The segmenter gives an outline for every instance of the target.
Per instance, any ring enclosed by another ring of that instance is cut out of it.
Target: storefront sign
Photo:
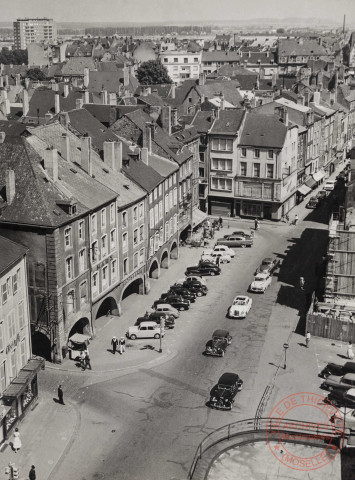
[[[6,354],[10,352],[9,351],[13,349],[18,344],[20,340],[20,336],[18,333],[16,337],[8,346],[7,344],[6,350]]]

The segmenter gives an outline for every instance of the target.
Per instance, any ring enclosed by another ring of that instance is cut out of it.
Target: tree
[[[137,70],[137,79],[141,85],[166,84],[173,83],[169,76],[166,67],[158,60],[151,60],[141,64],[141,65]]]
[[[0,55],[0,63],[8,65],[12,64],[15,65],[28,64],[28,57],[27,50],[10,50],[6,47],[5,47],[1,50]]]
[[[277,34],[285,34],[285,29],[283,28],[278,28],[276,31]]]
[[[32,68],[28,70],[27,71],[26,76],[32,80],[38,80],[40,81],[45,79],[45,76],[42,70],[38,68]]]

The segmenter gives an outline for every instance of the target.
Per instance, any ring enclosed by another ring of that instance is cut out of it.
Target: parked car
[[[342,432],[345,427],[351,430],[355,430],[355,388],[352,388],[344,392],[343,396],[344,400],[344,406],[340,407],[337,407],[337,410],[331,418],[330,421],[340,428]]]
[[[217,329],[212,333],[212,339],[207,342],[204,354],[208,355],[219,356],[223,357],[225,353],[227,346],[231,344],[232,338],[227,330]]]
[[[174,286],[186,288],[187,289],[192,293],[199,297],[207,295],[208,290],[206,286],[197,281],[191,280],[190,282],[186,281],[181,283],[177,282]]]
[[[217,384],[213,387],[210,393],[210,398],[209,405],[210,407],[222,410],[231,410],[234,402],[235,397],[240,390],[241,390],[243,386],[243,382],[237,374],[233,373],[224,373],[219,379]]]
[[[175,320],[177,317],[178,319],[180,315],[178,310],[169,304],[162,302],[161,303],[156,305],[155,310],[157,312],[161,312],[166,313],[170,315],[174,316]]]
[[[228,237],[224,238],[218,238],[216,244],[219,245],[225,245],[229,247],[240,247],[244,248],[247,247],[251,247],[253,244],[253,240],[254,239],[243,236],[237,235],[229,235]]]
[[[187,267],[186,272],[185,270],[185,275],[188,276],[192,274],[203,275],[208,275],[212,276],[221,274],[221,269],[217,265],[211,264],[202,264],[195,266]]]
[[[231,318],[245,318],[249,312],[252,306],[252,300],[250,297],[246,296],[239,295],[234,298],[232,305],[229,308],[228,313],[228,317]]]
[[[353,373],[348,373],[344,375],[339,377],[340,376],[329,375],[325,380],[322,385],[322,388],[324,388],[330,391],[335,390],[333,389],[342,390],[347,390],[353,387],[355,387],[355,374]]]
[[[264,258],[259,266],[256,270],[255,275],[259,273],[268,273],[272,274],[279,266],[280,264],[280,260],[276,258],[275,259],[269,257],[265,258]]]
[[[325,190],[321,190],[316,194],[316,198],[320,201],[325,200],[327,196],[327,192]]]
[[[341,376],[347,373],[354,373],[355,375],[355,362],[347,362],[343,365],[336,364],[334,363],[330,363],[320,372],[319,376],[322,378],[326,378],[330,376],[330,375]]]
[[[215,245],[213,249],[213,252],[221,252],[225,253],[231,257],[232,258],[234,258],[235,254],[235,251],[227,246],[225,245]]]
[[[235,231],[231,233],[233,234],[231,235],[241,236],[245,236],[243,237],[249,238],[250,236],[250,234],[248,234],[243,231]]]
[[[212,252],[208,254],[203,252],[201,259],[203,261],[209,261],[213,263],[217,263],[217,258],[219,258],[220,263],[230,263],[231,261],[231,257],[227,254],[223,252],[216,252],[212,251]]]
[[[174,285],[172,285],[168,293],[169,293],[182,296],[183,298],[187,300],[191,303],[194,303],[196,299],[196,295],[188,289],[182,286]]]
[[[206,285],[207,287],[207,280],[200,275],[187,275],[184,279],[184,281],[188,281],[186,282],[193,281],[198,281],[202,284]]]
[[[336,184],[336,180],[327,180],[325,184],[324,185],[323,189],[327,191],[331,191],[334,190]]]
[[[158,312],[152,312],[151,314],[147,314],[141,317],[138,317],[135,323],[135,327],[139,325],[143,322],[145,322],[149,321],[154,322],[160,325],[162,317],[163,319],[164,317],[164,324],[166,329],[171,329],[175,327],[175,320],[173,316],[172,315],[168,315],[164,313]]]
[[[173,294],[171,293],[163,293],[160,299],[155,301],[152,308],[155,308],[155,306],[160,304],[163,302],[169,304],[178,310],[182,311],[184,310],[188,310],[190,305],[190,302],[182,297],[183,296]]]
[[[316,196],[312,196],[309,200],[307,204],[306,203],[306,208],[310,209],[314,209],[318,207],[319,202],[318,198]]]
[[[157,323],[149,321],[144,321],[146,322],[142,322],[137,326],[133,326],[129,327],[126,333],[127,338],[134,340],[138,338],[152,338],[159,339],[161,335],[164,336],[164,331],[161,331],[160,327]]]
[[[258,273],[254,278],[254,280],[251,284],[249,288],[251,292],[261,293],[265,293],[266,289],[271,285],[272,279],[272,278],[269,273]]]
[[[344,407],[348,408],[355,409],[355,395],[354,397],[355,389],[351,388],[347,390],[340,390],[336,389],[330,392],[327,397],[325,401],[328,403],[330,403],[338,408],[340,407]]]

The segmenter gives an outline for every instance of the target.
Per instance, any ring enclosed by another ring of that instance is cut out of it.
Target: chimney
[[[117,170],[116,165],[116,157],[115,146],[116,142],[112,141],[105,141],[103,144],[104,163],[113,170]]]
[[[85,137],[81,137],[81,165],[82,169],[86,172],[91,176],[92,176],[92,168],[91,147],[91,137],[87,136],[83,136]]]
[[[59,90],[59,84],[58,84],[54,81],[53,80],[52,86],[52,90],[56,92],[60,91]]]
[[[83,100],[84,104],[89,104],[90,102],[89,95],[89,91],[85,89],[84,91],[83,89]]]
[[[147,166],[148,164],[148,154],[149,156],[148,148],[144,147],[141,150],[141,159]]]
[[[172,124],[173,126],[177,126],[178,124],[178,117],[177,110],[178,109],[174,108],[172,110]]]
[[[5,140],[6,134],[5,132],[0,131],[0,144],[3,144]]]
[[[123,84],[125,87],[129,86],[129,68],[126,66],[124,66],[123,69]]]
[[[15,77],[15,85],[18,86],[20,85],[21,81],[21,77],[19,73],[17,73]]]
[[[120,172],[122,168],[122,160],[123,156],[122,143],[121,141],[116,141],[115,144],[115,170]]]
[[[27,77],[25,79],[25,87],[27,91],[29,88],[30,79]]]
[[[171,134],[171,107],[169,106],[163,106],[161,110],[161,121],[162,127],[170,136]]]
[[[2,75],[0,73],[0,87],[1,89],[4,85],[4,79]]]
[[[314,101],[315,105],[319,105],[320,101],[320,93],[321,92],[318,91],[314,92],[313,99],[313,103]]]
[[[202,86],[205,85],[206,81],[206,74],[203,72],[202,71],[199,75],[199,77],[198,84]]]
[[[175,99],[175,95],[176,91],[175,93],[176,87],[174,83],[171,85],[171,98],[174,99]]]
[[[116,93],[113,92],[108,94],[108,104],[111,105],[117,105],[117,98]]]
[[[3,102],[2,104],[4,105],[4,111],[5,115],[10,115],[11,111],[10,101],[7,97]]]
[[[76,109],[81,109],[83,106],[83,99],[81,98],[77,98],[76,101]]]
[[[44,167],[47,172],[48,176],[55,182],[58,181],[58,162],[57,149],[46,149],[44,152]]]
[[[319,89],[322,89],[323,85],[323,74],[320,70],[317,74],[317,85]]]
[[[10,169],[6,169],[5,174],[5,180],[6,196],[6,200],[9,206],[10,205],[11,205],[14,199],[16,193],[15,182],[15,174],[14,170]]]
[[[27,116],[29,109],[29,103],[28,92],[25,88],[22,92],[22,100],[23,112],[23,116]]]
[[[219,119],[220,115],[220,110],[221,109],[217,108],[214,110],[215,114],[215,118],[218,119]]]
[[[277,75],[275,70],[273,70],[272,75],[272,87],[275,87],[277,82]]]
[[[309,96],[309,91],[305,91],[304,94],[304,105],[308,107],[309,105],[309,100],[310,94]]]
[[[220,109],[223,110],[225,109],[225,101],[224,96],[222,91],[221,91],[219,96],[220,98]]]
[[[60,111],[60,98],[58,93],[56,93],[54,97],[55,103],[55,114],[58,114]]]
[[[87,88],[89,84],[89,68],[85,67],[84,70],[83,85],[84,85],[86,89]]]
[[[70,160],[70,143],[69,136],[65,133],[63,133],[61,137],[61,142],[60,146],[61,150],[61,155],[63,159],[69,162]]]
[[[67,128],[69,128],[68,127],[70,123],[70,118],[68,113],[66,112],[61,112],[59,118],[60,124]]]
[[[63,94],[64,98],[67,98],[69,94],[69,84],[64,84],[64,85],[63,89],[64,87]]]
[[[143,147],[147,148],[149,153],[153,152],[152,151],[152,138],[150,124],[151,123],[147,122],[146,121],[143,133]]]
[[[104,105],[108,104],[107,103],[107,90],[103,89],[101,92],[101,103]]]
[[[45,119],[45,123],[46,125],[49,124],[50,121],[52,120],[53,116],[50,112],[48,112],[44,115]]]
[[[303,95],[299,94],[297,97],[297,104],[302,105],[306,104],[305,103],[305,97]]]
[[[4,77],[5,87],[9,86],[9,84],[8,75],[5,75]]]

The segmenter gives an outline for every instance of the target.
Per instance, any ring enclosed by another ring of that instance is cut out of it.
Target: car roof
[[[261,272],[259,273],[254,277],[258,277],[265,278],[269,277],[269,274],[265,272]]]
[[[238,375],[234,373],[224,373],[219,379],[218,384],[226,385],[226,386],[230,385],[234,385],[239,379],[239,375]]]
[[[345,379],[350,380],[355,381],[355,373],[348,373],[344,375],[343,378],[347,378]]]
[[[347,390],[345,394],[343,395],[347,397],[345,398],[349,398],[352,397],[355,401],[355,388],[350,388],[352,389]]]
[[[347,362],[341,367],[344,368],[349,369],[354,371],[355,374],[355,362]]]
[[[274,261],[273,258],[269,257],[267,257],[263,259],[262,262],[263,263],[270,263]]]
[[[157,324],[156,322],[150,321],[142,321],[140,324],[140,326],[144,325],[145,326],[156,326]]]
[[[157,303],[157,308],[162,308],[163,306],[163,308],[167,307],[170,308],[174,308],[169,304],[159,303],[158,305]]]
[[[222,329],[218,329],[214,331],[212,337],[225,337],[229,335],[229,332],[226,330]]]

